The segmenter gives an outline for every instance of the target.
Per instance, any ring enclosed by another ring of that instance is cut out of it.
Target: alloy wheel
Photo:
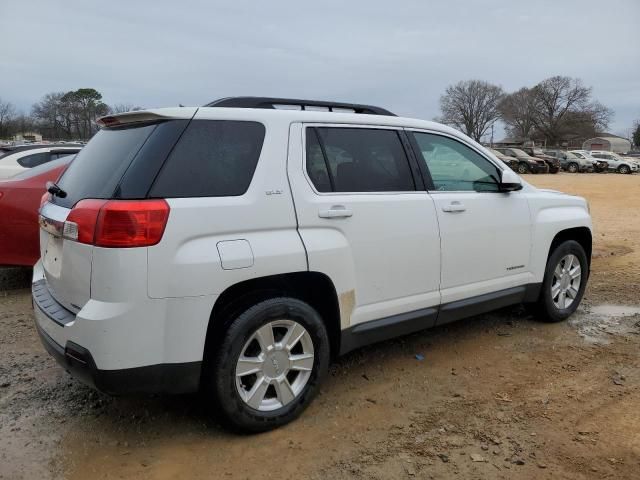
[[[283,319],[270,322],[257,329],[246,342],[236,362],[236,388],[243,401],[250,407],[260,411],[271,411],[288,405],[302,392],[310,377],[314,366],[314,350],[312,338],[306,329],[295,321]]]
[[[563,310],[569,308],[576,299],[580,289],[582,273],[580,263],[577,257],[571,253],[561,258],[554,271],[551,286],[551,298],[556,308]]]

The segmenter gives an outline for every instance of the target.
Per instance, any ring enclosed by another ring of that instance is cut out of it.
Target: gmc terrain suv
[[[592,243],[591,220],[585,199],[530,186],[486,149],[454,129],[432,122],[402,118],[378,107],[299,100],[244,97],[219,100],[201,108],[172,108],[124,113],[103,118],[100,129],[56,184],[50,184],[40,210],[42,258],[35,267],[32,287],[37,329],[47,350],[73,375],[107,393],[205,391],[214,412],[229,426],[246,431],[265,431],[292,420],[312,401],[333,357],[361,346],[522,302],[534,304],[539,320],[560,321],[575,312],[588,280]]]

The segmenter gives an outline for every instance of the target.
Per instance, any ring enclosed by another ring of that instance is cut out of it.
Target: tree
[[[583,85],[580,79],[561,76],[555,76],[542,81],[532,89],[533,114],[532,119],[536,130],[551,144],[557,145],[567,133],[583,131],[587,128],[592,132],[605,129],[612,114],[611,110],[599,103],[591,101],[591,88]]]
[[[9,136],[9,126],[16,114],[14,106],[9,102],[5,102],[0,99],[0,138],[4,138]]]
[[[142,108],[138,106],[134,106],[133,104],[126,103],[122,103],[120,104],[115,104],[110,106],[109,109],[109,113],[114,114],[123,113],[131,111],[137,111],[142,109]]]
[[[477,141],[481,139],[495,122],[501,117],[498,109],[498,105],[504,94],[501,87],[479,80],[467,80],[448,87],[440,99],[440,106],[442,115],[438,120],[443,123],[450,125],[462,131]]]
[[[505,95],[498,106],[501,116],[501,118],[506,125],[509,135],[525,140],[531,139],[535,125],[534,122],[534,99],[532,90],[525,87],[513,93]]]
[[[640,120],[637,120],[634,125],[633,133],[632,134],[633,144],[634,144],[636,148],[640,148]]]

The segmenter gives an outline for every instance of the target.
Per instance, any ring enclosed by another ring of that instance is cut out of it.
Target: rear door
[[[421,185],[418,172],[412,169],[402,131],[386,127],[316,124],[292,125],[288,168],[299,224],[299,231],[307,250],[310,271],[324,272],[333,280],[339,295],[344,328],[358,323],[439,305],[440,243],[434,202]],[[429,325],[429,316],[425,315],[425,327]]]
[[[502,290],[528,283],[531,279],[529,260],[531,247],[531,221],[527,199],[523,192],[499,193],[498,186],[501,173],[500,168],[472,146],[454,137],[433,132],[412,131],[412,142],[426,175],[430,177],[432,184],[430,195],[435,205],[440,229],[442,259],[441,292],[443,304]]]

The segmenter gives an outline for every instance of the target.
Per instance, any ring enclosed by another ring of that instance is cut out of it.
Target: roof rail
[[[337,102],[295,99],[263,97],[228,97],[219,99],[205,105],[205,107],[249,108],[274,109],[290,109],[297,107],[301,110],[309,110],[326,109],[332,112],[370,114],[376,115],[395,116],[392,112],[377,106]]]

